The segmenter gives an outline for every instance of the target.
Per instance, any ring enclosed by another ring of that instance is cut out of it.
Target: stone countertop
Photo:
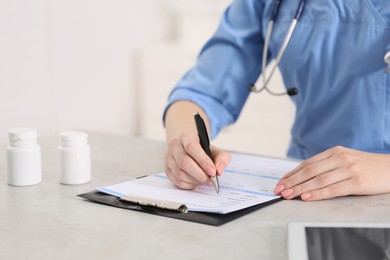
[[[43,181],[38,185],[27,187],[15,187],[7,185],[6,178],[5,156],[0,157],[0,259],[193,259],[287,259],[287,224],[293,221],[386,222],[390,221],[390,194],[373,196],[353,196],[317,202],[304,202],[299,200],[283,201],[271,205],[221,226],[216,227],[106,206],[90,202],[78,197],[77,194],[91,191],[95,188],[129,180],[139,176],[163,171],[165,142],[95,133],[90,135],[89,142],[91,146],[92,166],[92,181],[83,185],[70,186],[59,184],[58,179],[57,151],[58,137],[39,138],[42,151]]]

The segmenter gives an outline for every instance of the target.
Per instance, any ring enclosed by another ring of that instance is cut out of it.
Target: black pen
[[[200,113],[196,113],[194,116],[195,121],[200,142],[201,146],[208,156],[213,160],[210,148],[210,143],[206,127],[202,118],[199,114]],[[210,176],[212,182],[217,193],[219,193],[219,183],[217,175],[213,176]]]

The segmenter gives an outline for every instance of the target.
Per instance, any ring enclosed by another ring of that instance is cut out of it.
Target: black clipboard
[[[279,201],[283,198],[277,198],[273,200],[269,201],[253,206],[233,212],[226,214],[203,213],[201,212],[191,212],[183,213],[171,210],[163,209],[150,206],[141,205],[136,203],[124,201],[118,197],[97,191],[93,191],[77,195],[78,196],[91,201],[102,204],[125,209],[133,210],[156,215],[178,219],[199,223],[204,224],[215,226],[220,226],[233,220],[257,210],[261,208]]]

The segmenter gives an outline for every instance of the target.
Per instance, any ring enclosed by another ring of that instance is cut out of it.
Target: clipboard
[[[276,158],[237,153],[232,153],[232,161],[220,180],[221,193],[216,197],[214,189],[206,185],[199,186],[197,190],[189,192],[175,188],[163,172],[145,176],[132,180],[98,188],[94,191],[77,195],[91,201],[120,208],[133,210],[157,215],[215,226],[219,226],[266,206],[281,200],[282,196],[277,196],[273,193],[273,189],[282,175],[298,165],[299,162]]]
[[[157,207],[152,205],[148,205],[148,203],[140,203],[127,201],[118,197],[97,191],[93,191],[77,195],[78,196],[93,202],[115,207],[125,209],[137,211],[156,215],[161,216],[204,224],[215,226],[220,226],[252,212],[281,200],[283,198],[278,198],[250,207],[246,208],[226,214],[207,213],[190,211],[186,213],[176,210],[164,208]]]

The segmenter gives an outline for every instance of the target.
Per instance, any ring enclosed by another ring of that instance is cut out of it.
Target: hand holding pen
[[[203,184],[214,186],[210,177],[212,176],[221,175],[226,167],[230,163],[231,155],[227,152],[213,146],[209,146],[213,159],[211,159],[201,146],[200,141],[194,121],[194,112],[190,115],[186,114],[180,121],[181,115],[176,113],[177,111],[182,112],[183,110],[176,110],[169,115],[166,122],[168,132],[170,131],[171,136],[168,135],[168,147],[165,156],[165,172],[170,181],[178,187],[184,189],[194,189]],[[175,131],[178,129],[188,129],[185,131]],[[169,116],[173,117],[171,122]]]

